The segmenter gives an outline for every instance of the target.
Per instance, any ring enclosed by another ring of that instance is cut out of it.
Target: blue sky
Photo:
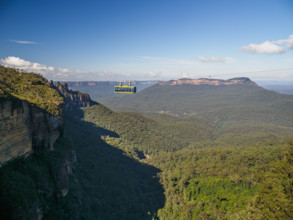
[[[192,1],[182,0],[131,0],[77,1],[34,0],[0,0],[0,64],[41,73],[51,80],[162,80],[176,79],[184,77],[195,78],[203,77],[222,78],[229,78],[241,76],[247,76],[254,80],[276,80],[293,81],[293,1],[287,0],[246,0],[240,1],[213,0]]]

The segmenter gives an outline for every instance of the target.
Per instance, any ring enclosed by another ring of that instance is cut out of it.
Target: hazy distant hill
[[[202,79],[195,80],[187,79],[183,79],[175,81],[161,82],[146,89],[136,95],[120,97],[112,97],[104,100],[104,104],[115,110],[134,110],[143,112],[162,113],[177,116],[195,116],[207,119],[215,124],[234,121],[240,121],[251,120],[288,126],[293,126],[293,95],[286,95],[264,89],[258,86],[248,78],[235,78],[226,81],[224,80]]]
[[[278,92],[284,94],[293,94],[293,83],[292,81],[290,82],[258,82],[259,85],[264,88],[270,90]]]
[[[123,96],[122,94],[118,94],[114,93],[114,86],[119,84],[115,81],[86,81],[76,82],[70,81],[68,82],[67,82],[70,89],[74,90],[78,90],[82,92],[89,93],[92,99],[96,101],[100,101],[104,98],[114,96]],[[137,92],[139,92],[148,87],[153,85],[158,81],[136,81],[133,85],[137,86]]]

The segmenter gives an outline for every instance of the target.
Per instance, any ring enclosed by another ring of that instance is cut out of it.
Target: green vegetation
[[[292,151],[293,147],[285,143],[272,146],[261,146],[221,147],[215,146],[207,148],[180,151],[173,154],[163,154],[150,157],[149,163],[153,164],[163,170],[161,177],[162,182],[166,191],[166,200],[165,207],[159,211],[159,216],[163,219],[174,219],[181,218],[185,219],[200,218],[211,218],[238,219],[245,216],[251,219],[258,219],[252,210],[248,214],[248,210],[252,209],[258,209],[258,205],[262,204],[258,214],[259,219],[263,219],[267,215],[275,216],[274,210],[270,210],[272,206],[281,207],[287,207],[279,211],[282,216],[288,218],[292,216],[292,195],[289,194],[292,189],[292,164],[288,163],[292,159],[292,155],[288,156],[287,150]],[[266,186],[265,204],[259,198],[265,196],[261,189]],[[274,172],[272,166],[284,166],[278,172]],[[272,182],[276,185],[273,186],[265,185]],[[279,191],[277,200],[274,194]],[[257,204],[253,203],[257,197],[258,199]]]
[[[157,178],[158,169],[125,155],[123,151],[110,146],[101,139],[102,135],[117,137],[116,133],[97,127],[94,124],[80,120],[84,117],[82,112],[77,111],[75,112],[66,113],[65,136],[71,139],[75,146],[78,162],[75,173],[80,184],[81,202],[81,219],[151,219],[156,217],[158,209],[162,208],[164,203],[164,198],[163,189]]]
[[[181,148],[186,147],[191,143],[209,139],[211,136],[211,128],[202,121],[200,120],[187,121],[177,119],[166,115],[159,117],[144,116],[138,113],[132,112],[114,112],[102,105],[96,105],[84,109],[84,119],[89,122],[95,123],[97,126],[102,127],[117,133],[130,143],[131,141],[131,146],[127,145],[129,149],[132,146],[138,146],[138,150],[143,150],[145,153],[158,152],[163,150],[167,152],[171,151],[175,151]]]
[[[115,112],[100,104],[80,109],[71,107],[64,111],[64,136],[59,138],[54,145],[54,151],[47,151],[24,158],[19,158],[9,162],[0,168],[0,219],[36,219],[41,216],[46,219],[211,219],[293,219],[293,125],[292,96],[285,96],[254,86],[232,86],[228,87],[192,86],[155,86],[147,89],[136,95],[121,98],[129,109],[134,108],[148,113],[129,112]],[[20,73],[12,69],[1,67],[1,98],[12,96],[25,99],[53,114],[62,101],[59,95],[49,99],[48,94],[54,94],[44,78],[35,74]],[[115,108],[125,108],[124,103],[114,101]],[[163,111],[168,114],[154,114],[154,111]]]
[[[38,216],[42,216],[46,219],[78,219],[76,206],[78,206],[78,195],[74,189],[79,186],[75,182],[71,180],[69,186],[69,194],[65,197],[57,196],[61,191],[59,182],[64,180],[57,176],[64,163],[67,161],[72,148],[70,142],[64,138],[59,138],[55,144],[55,152],[45,152],[41,155],[36,155],[34,154],[27,158],[19,158],[9,162],[0,169],[0,219],[38,219]],[[73,179],[73,176],[68,177]]]
[[[158,211],[158,218],[163,219],[252,219],[261,219],[270,216],[281,216],[289,219],[292,215],[292,197],[290,193],[292,189],[292,155],[287,152],[292,151],[293,146],[283,139],[292,137],[293,132],[292,128],[253,121],[227,123],[222,126],[208,125],[206,121],[190,117],[179,118],[162,114],[152,115],[144,115],[133,112],[114,112],[101,105],[97,105],[87,108],[83,108],[85,121],[93,123],[98,126],[97,129],[104,129],[115,131],[115,135],[101,132],[104,142],[124,151],[124,154],[160,169],[159,177],[165,191],[166,201],[164,207]],[[282,165],[281,172],[273,174],[276,166]],[[284,207],[276,212],[270,207],[274,205]],[[263,197],[263,188],[269,196]],[[271,182],[275,186],[266,186],[267,182]],[[280,199],[273,199],[277,192]],[[272,191],[272,187],[279,187]],[[262,174],[266,176],[261,178]]]
[[[199,85],[178,85],[174,86],[164,85],[155,85],[145,89],[141,92],[132,96],[114,97],[108,98],[103,101],[104,104],[114,110],[128,110],[154,113],[162,111],[167,114],[177,116],[195,116],[207,120],[215,125],[220,126],[228,122],[238,122],[247,120],[293,127],[293,95],[285,95],[270,91],[254,85],[244,85],[219,86]]]
[[[46,111],[55,116],[61,116],[60,109],[60,105],[63,103],[63,99],[55,89],[49,87],[49,81],[39,74],[31,73],[24,73],[16,70],[12,68],[6,68],[0,65],[0,99],[7,98],[12,96],[22,100],[25,100],[38,107]]]

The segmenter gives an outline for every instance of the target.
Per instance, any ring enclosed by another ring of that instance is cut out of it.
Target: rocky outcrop
[[[0,102],[0,164],[16,157],[34,152],[39,153],[44,149],[49,150],[53,150],[53,144],[62,132],[62,119],[59,119],[47,113],[43,110],[29,104],[27,101],[15,99],[7,99]]]
[[[88,94],[77,91],[68,90],[68,85],[65,83],[62,84],[57,82],[55,86],[51,80],[46,85],[57,90],[64,99],[65,103],[59,106],[59,114],[58,118],[24,100],[20,100],[12,97],[2,98],[0,104],[0,164],[17,157],[24,155],[28,155],[34,152],[36,153],[40,153],[45,150],[52,150],[54,143],[63,132],[63,121],[62,116],[63,108],[70,109],[77,107],[85,107],[90,106],[96,102],[91,100]]]
[[[165,82],[158,82],[159,85],[172,85],[170,86],[177,85],[209,85],[213,86],[230,85],[239,85],[243,84],[250,85],[256,85],[256,83],[255,83],[248,78],[244,77],[240,77],[238,78],[234,78],[226,80],[212,79],[205,78],[195,79],[191,79],[185,78],[177,80],[173,80]]]
[[[65,108],[70,109],[74,108],[75,107],[88,107],[94,104],[95,102],[91,100],[90,96],[86,93],[82,93],[78,91],[69,90],[68,85],[68,84],[64,82],[64,83],[57,82],[55,86],[50,82],[51,86],[57,90],[60,94],[60,95],[64,97],[65,104]]]
[[[69,194],[77,200],[75,207],[79,207],[79,191],[75,192],[69,192],[69,185],[79,189],[77,178],[74,175],[74,165],[77,161],[75,152],[70,140],[66,139],[63,135],[63,109],[75,106],[88,106],[93,103],[88,95],[69,90],[66,84],[57,83],[55,87],[53,82],[47,80],[36,74],[24,74],[11,70],[7,71],[4,69],[0,76],[9,82],[8,84],[0,83],[0,198],[0,219],[33,219],[37,220],[45,218],[56,219],[64,219],[68,217],[66,212],[70,204],[59,205],[64,202],[63,198]],[[80,219],[78,208],[76,208],[72,219]],[[56,210],[57,214],[51,212]]]

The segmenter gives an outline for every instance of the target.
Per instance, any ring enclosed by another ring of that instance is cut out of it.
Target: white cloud
[[[244,52],[248,52],[262,54],[280,54],[284,53],[288,50],[289,50],[293,49],[293,35],[289,35],[288,39],[279,40],[275,41],[266,41],[260,44],[249,44],[248,46],[244,46],[239,49]]]
[[[211,57],[207,57],[199,56],[197,59],[204,63],[234,63],[236,60],[235,59],[230,57],[224,58]]]
[[[9,41],[20,44],[36,44],[38,43],[32,41],[28,41],[14,40],[9,40]]]
[[[284,45],[285,49],[288,50],[293,49],[293,35],[290,35],[288,39],[280,40],[274,42],[274,43],[282,45]]]
[[[11,67],[23,70],[30,71],[37,71],[41,73],[44,73],[48,71],[54,71],[55,68],[37,63],[33,63],[20,58],[18,57],[10,56],[3,59],[0,59],[0,64],[7,67]]]
[[[78,70],[71,70],[67,68],[58,68],[28,61],[18,57],[10,56],[0,60],[0,65],[1,65],[22,70],[26,72],[33,72],[42,74],[45,77],[49,79],[56,80],[64,81],[75,80],[81,81],[88,80],[115,80],[113,81],[120,80],[136,80],[143,79],[156,78],[160,76],[160,72],[156,72],[152,71],[148,72],[132,73],[116,73],[108,71],[101,71],[93,72]]]
[[[285,52],[285,48],[283,48],[279,46],[274,44],[274,43],[267,41],[263,42],[265,43],[259,44],[249,44],[248,46],[244,46],[240,48],[241,51],[246,52],[256,53],[265,54],[281,54]]]
[[[28,72],[32,72],[39,73],[43,75],[47,78],[57,80],[63,80],[71,76],[76,76],[79,74],[83,75],[89,72],[85,71],[75,70],[71,70],[64,68],[56,68],[42,64],[32,62],[22,59],[18,57],[10,56],[7,57],[3,59],[0,59],[0,64],[6,67],[10,67],[22,70]]]

